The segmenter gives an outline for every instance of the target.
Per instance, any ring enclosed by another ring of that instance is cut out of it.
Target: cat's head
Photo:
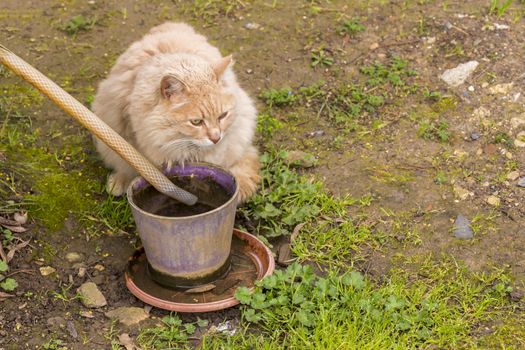
[[[169,140],[163,140],[162,149],[170,152],[174,151],[185,150],[189,151],[202,148],[212,147],[220,142],[234,118],[235,97],[225,86],[221,78],[233,60],[230,55],[210,64],[204,61],[192,59],[183,59],[171,65],[171,69],[164,73],[158,84],[159,102],[155,109],[155,115],[163,120],[157,120],[163,127],[164,135],[171,134]]]

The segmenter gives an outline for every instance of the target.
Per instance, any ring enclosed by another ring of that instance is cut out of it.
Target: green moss
[[[25,164],[30,167],[30,174],[32,185],[32,192],[26,197],[34,202],[34,209],[33,216],[48,228],[54,230],[61,228],[65,220],[72,214],[77,216],[95,207],[97,204],[91,195],[98,190],[99,184],[94,180],[84,175],[80,170],[76,169],[69,171],[60,166],[55,154],[46,152],[44,149],[33,147],[32,148],[19,150],[19,156],[22,156],[29,162]]]
[[[457,98],[450,96],[446,97],[444,97],[437,102],[432,105],[432,109],[436,112],[439,113],[443,113],[448,111],[452,111],[456,109],[458,101]]]
[[[86,138],[81,134],[62,135],[62,131],[46,132],[38,128],[33,128],[29,122],[9,123],[5,135],[0,135],[1,140],[0,151],[4,153],[8,160],[7,168],[16,169],[18,180],[22,182],[19,187],[24,189],[21,193],[24,199],[32,203],[31,209],[32,217],[52,231],[59,229],[70,215],[79,216],[90,210],[94,210],[97,204],[92,195],[100,191],[98,168],[95,164],[89,164],[88,157],[85,153]],[[90,173],[83,173],[84,170]]]

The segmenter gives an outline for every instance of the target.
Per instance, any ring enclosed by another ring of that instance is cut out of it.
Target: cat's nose
[[[220,134],[218,135],[210,135],[209,137],[210,141],[211,141],[215,144],[216,144],[220,141],[221,137]]]
[[[208,136],[209,140],[216,144],[220,141],[221,137],[221,133],[220,130],[214,129],[210,130],[209,129]]]

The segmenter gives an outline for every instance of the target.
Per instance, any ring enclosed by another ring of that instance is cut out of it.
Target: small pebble
[[[39,269],[42,276],[47,276],[57,271],[56,270],[56,269],[50,266],[43,266],[45,267],[40,267]]]
[[[96,264],[94,267],[95,270],[100,271],[104,271],[105,269],[105,267],[104,266],[100,264]]]
[[[487,203],[493,206],[497,206],[496,207],[500,205],[501,201],[499,197],[492,195],[486,199],[486,201]]]
[[[509,181],[513,181],[519,178],[520,174],[520,172],[518,171],[513,171],[507,174],[507,178]]]
[[[516,138],[514,141],[514,145],[521,148],[525,147],[525,131],[523,131],[518,133]]]
[[[473,238],[474,237],[474,233],[470,226],[470,222],[463,215],[459,214],[456,219],[454,223],[454,236],[459,239],[469,240]]]
[[[76,263],[82,261],[83,259],[82,255],[78,253],[74,252],[70,252],[66,254],[65,258],[68,262],[72,263]]]
[[[246,73],[248,74],[252,74],[253,72],[253,70],[251,69],[246,69]]]
[[[325,133],[325,131],[323,130],[317,130],[315,131],[310,132],[306,135],[309,137],[319,137],[324,135]]]
[[[247,29],[252,30],[259,29],[260,27],[260,25],[254,22],[251,22],[247,23],[244,27]]]
[[[91,282],[87,282],[78,287],[77,291],[81,297],[81,301],[84,306],[90,308],[99,308],[108,304],[104,296],[100,291],[95,283]]]
[[[517,185],[517,186],[521,187],[525,187],[525,177],[522,177],[518,180]]]
[[[14,220],[20,224],[21,225],[22,225],[26,224],[28,220],[28,216],[27,211],[19,211],[21,212],[16,212],[14,215]]]
[[[471,140],[475,141],[479,139],[480,138],[480,134],[477,132],[472,132],[470,135]]]
[[[87,270],[86,267],[79,267],[78,274],[79,277],[82,278],[86,275]]]
[[[468,87],[468,91],[473,92],[475,91],[474,85],[473,87],[472,85]]]

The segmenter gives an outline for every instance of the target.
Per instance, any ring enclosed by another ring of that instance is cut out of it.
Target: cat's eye
[[[190,119],[190,123],[195,126],[199,126],[203,124],[203,119],[192,119],[191,121]]]
[[[223,113],[219,115],[218,119],[221,120],[227,117],[228,116],[228,112],[223,112]]]

